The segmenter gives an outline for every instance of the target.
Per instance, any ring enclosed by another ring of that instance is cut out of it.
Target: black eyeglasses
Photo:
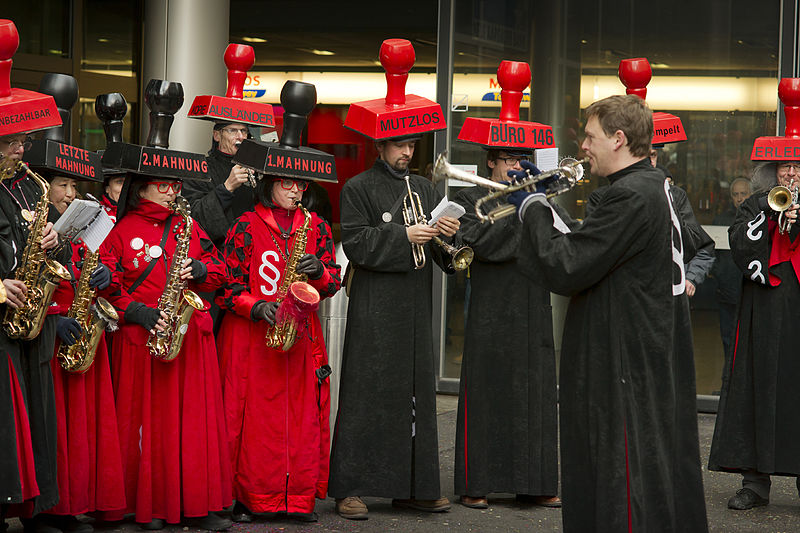
[[[497,158],[497,161],[502,160],[509,166],[513,166],[519,162],[522,161],[528,161],[531,159],[527,156],[521,156],[517,157],[513,157]]]
[[[291,190],[293,186],[297,186],[298,191],[303,192],[308,189],[308,182],[282,178],[281,181],[281,187],[286,190]]]
[[[1,142],[8,145],[11,149],[12,153],[16,151],[22,146],[26,151],[31,147],[32,141],[32,137],[28,136],[22,141],[18,140],[8,141],[0,141]]]

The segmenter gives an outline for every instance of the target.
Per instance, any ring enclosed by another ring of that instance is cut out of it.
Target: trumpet
[[[416,224],[427,224],[427,219],[424,214],[424,212],[419,195],[411,189],[408,174],[405,177],[408,193],[403,200],[403,212],[404,222],[406,227]],[[474,256],[473,250],[467,246],[457,248],[445,242],[437,236],[434,236],[431,241],[443,248],[451,257],[451,261],[454,269],[458,271],[467,269],[471,263]],[[415,265],[415,269],[423,269],[426,263],[426,258],[423,244],[418,244],[412,243],[412,251]]]
[[[494,202],[518,190],[536,191],[543,192],[548,198],[562,194],[572,189],[584,176],[583,164],[587,163],[588,159],[577,160],[569,157],[560,160],[558,168],[529,177],[520,181],[507,185],[474,175],[453,167],[447,160],[444,154],[440,154],[434,167],[433,176],[434,181],[445,178],[455,178],[494,190],[477,200],[475,206],[476,216],[483,222],[488,221],[492,223],[515,212],[516,208],[513,204],[503,203],[485,213],[483,207],[488,202]]]
[[[767,202],[770,208],[779,214],[778,221],[779,233],[784,234],[788,231],[790,224],[789,220],[785,215],[786,211],[794,204],[798,204],[798,188],[796,185],[793,190],[781,185],[772,188],[769,192],[767,198]]]

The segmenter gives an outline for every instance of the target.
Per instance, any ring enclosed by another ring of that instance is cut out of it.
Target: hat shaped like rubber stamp
[[[408,74],[415,61],[415,54],[413,46],[410,41],[403,39],[388,39],[383,41],[380,51],[380,62],[386,71],[387,91],[386,97],[351,104],[344,122],[345,127],[375,140],[418,138],[425,133],[446,129],[445,119],[440,105],[424,97],[405,93]]]
[[[232,160],[235,163],[267,175],[326,182],[337,182],[335,159],[333,155],[301,145],[302,132],[306,125],[308,116],[316,105],[316,89],[313,84],[290,80],[284,84],[281,91],[280,100],[284,110],[284,126],[280,141],[276,143],[247,139],[242,142]]]
[[[621,59],[618,71],[619,78],[626,87],[626,93],[635,95],[645,100],[647,92],[646,88],[652,77],[652,71],[649,62],[646,58]],[[654,129],[652,145],[659,145],[688,140],[680,118],[671,114],[660,112],[653,112]]]
[[[61,125],[61,119],[54,100],[51,96],[28,90],[10,87],[10,75],[13,62],[12,58],[19,45],[19,34],[13,21],[5,19],[0,19],[0,137],[11,135],[31,133],[37,131],[56,127]]]
[[[38,89],[42,93],[52,96],[57,106],[62,122],[62,126],[46,130],[42,138],[32,141],[30,148],[26,149],[24,157],[30,167],[49,176],[65,176],[76,179],[100,182],[103,178],[101,159],[97,153],[66,144],[65,140],[70,122],[69,115],[78,98],[78,87],[76,79],[69,75],[57,73],[48,73],[43,77]]]
[[[102,123],[106,139],[107,146],[114,142],[123,143],[123,134],[124,118],[127,112],[127,103],[123,95],[117,92],[98,95],[95,101],[95,114]],[[108,167],[104,167],[103,170],[105,179],[125,174],[125,170]],[[97,152],[101,157],[105,150],[102,150]]]
[[[751,156],[752,161],[800,161],[800,78],[782,78],[778,85],[778,95],[784,106],[784,112],[786,121],[785,136],[760,137],[755,139]]]
[[[169,133],[174,120],[174,116],[184,102],[183,86],[178,82],[151,79],[145,90],[145,102],[150,110],[150,127],[146,146],[116,141],[109,143],[102,157],[102,165],[118,169],[131,173],[155,177],[187,180],[210,181],[207,175],[208,166],[204,155],[188,152],[169,150]]]
[[[530,153],[534,149],[555,147],[552,127],[537,122],[519,121],[519,112],[524,90],[530,85],[531,77],[530,67],[528,63],[503,60],[497,70],[497,80],[501,88],[501,109],[499,119],[467,117],[459,133],[458,140],[479,145],[485,148],[498,148]]]
[[[240,123],[267,128],[275,128],[273,109],[270,104],[247,101],[243,99],[243,88],[247,77],[247,73],[253,66],[255,62],[255,54],[252,46],[230,43],[226,49],[224,56],[224,61],[228,70],[228,83],[225,97],[210,95],[202,95],[195,98],[187,115],[191,118],[210,120],[216,122],[226,122]]]

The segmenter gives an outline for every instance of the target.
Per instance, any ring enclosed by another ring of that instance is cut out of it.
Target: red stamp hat
[[[16,88],[10,88],[10,75],[12,64],[12,58],[19,45],[19,34],[13,21],[0,18],[0,136],[4,136],[27,133],[60,126],[62,122],[53,97],[37,92]]]
[[[247,71],[251,69],[255,62],[255,55],[252,46],[230,43],[226,49],[224,59],[228,72],[228,84],[225,96],[203,95],[195,97],[187,116],[191,118],[210,120],[217,122],[233,122],[274,129],[275,125],[272,106],[268,104],[243,100],[243,87],[247,77]]]
[[[800,78],[782,78],[778,86],[778,95],[784,106],[786,124],[784,136],[759,137],[755,139],[751,157],[752,161],[800,161]]]
[[[382,140],[408,138],[417,138],[426,133],[446,129],[445,119],[440,105],[435,102],[421,96],[404,93],[409,72],[415,61],[415,54],[413,46],[410,41],[403,39],[386,39],[382,44],[380,51],[380,62],[386,71],[387,93],[385,98],[359,102],[351,104],[344,122],[345,127],[375,140]]]
[[[633,94],[646,100],[647,86],[652,77],[652,71],[649,62],[646,58],[621,59],[618,71],[619,78],[626,87],[626,94]],[[671,114],[660,112],[653,112],[654,130],[652,145],[659,145],[688,140],[680,118]]]
[[[519,110],[524,91],[530,84],[532,74],[528,63],[503,60],[497,70],[497,80],[501,88],[501,109],[499,119],[467,117],[459,133],[458,140],[479,145],[485,148],[505,148],[530,152],[534,149],[555,147],[552,127],[544,124],[519,120]]]

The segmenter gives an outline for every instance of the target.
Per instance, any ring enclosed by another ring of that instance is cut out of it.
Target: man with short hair
[[[469,286],[456,434],[454,478],[455,492],[464,506],[477,509],[487,509],[489,493],[513,493],[521,501],[549,507],[561,507],[558,492],[558,435],[556,369],[552,330],[552,317],[549,292],[532,277],[525,276],[516,259],[521,237],[521,223],[515,215],[501,218],[492,224],[480,222],[475,212],[475,203],[491,191],[481,185],[461,190],[453,199],[467,211],[461,218],[461,239],[473,249],[475,255],[469,271]],[[510,170],[521,171],[521,162],[529,161],[532,150],[489,148],[485,155],[489,178],[495,182],[508,182]]]
[[[721,338],[725,357],[730,356],[736,329],[736,309],[741,293],[742,279],[743,275],[741,270],[736,266],[730,249],[717,249],[715,262],[712,271],[713,275],[717,282],[717,299]],[[744,177],[739,177],[732,181],[729,188],[731,203],[727,209],[714,217],[712,224],[729,227],[734,223],[738,211],[742,204],[751,194],[751,187],[750,180]]]
[[[228,230],[236,219],[243,213],[254,209],[255,201],[253,189],[249,186],[241,187],[249,182],[249,173],[247,169],[231,161],[242,141],[250,137],[248,126],[242,123],[216,122],[214,125],[212,147],[207,156],[208,172],[211,182],[187,182],[184,186],[184,195],[190,203],[193,217],[208,234],[217,248],[221,248]]]
[[[561,356],[560,391],[563,522],[566,532],[669,531],[707,531],[707,526],[699,455],[692,343],[680,226],[663,173],[653,167],[648,159],[653,133],[652,113],[642,99],[631,95],[609,97],[588,106],[583,147],[595,175],[608,177],[610,186],[593,212],[572,232],[554,228],[554,215],[541,193],[514,192],[508,200],[517,205],[523,232],[518,261],[524,270],[553,292],[572,297],[566,317]]]
[[[350,267],[349,298],[340,383],[339,405],[331,456],[329,494],[336,499],[336,511],[347,519],[365,519],[369,515],[361,496],[393,498],[393,505],[431,512],[447,511],[450,507],[449,500],[440,495],[438,439],[435,402],[435,377],[432,323],[432,263],[447,273],[454,272],[446,252],[429,242],[436,235],[450,241],[460,226],[458,219],[444,216],[433,226],[415,221],[406,226],[403,214],[404,198],[408,200],[407,176],[410,189],[418,196],[423,215],[427,217],[442,198],[429,180],[408,171],[418,136],[406,136],[376,141],[379,157],[371,168],[347,181],[341,191],[341,236]],[[414,245],[421,247],[425,257],[424,267],[415,263]]]

